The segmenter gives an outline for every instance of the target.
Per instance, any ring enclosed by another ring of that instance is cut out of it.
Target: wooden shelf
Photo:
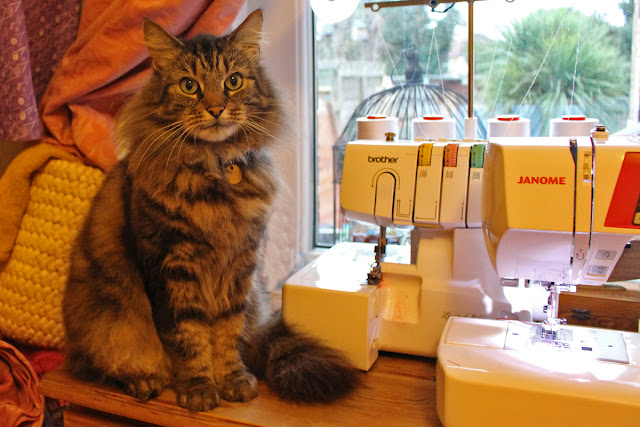
[[[71,407],[65,411],[66,427],[75,426],[165,425],[172,426],[251,425],[295,426],[306,425],[333,425],[382,426],[399,425],[422,426],[440,426],[436,411],[435,380],[435,359],[382,353],[370,371],[362,374],[362,384],[352,395],[332,404],[296,404],[280,400],[261,382],[258,397],[247,403],[233,403],[223,402],[222,406],[206,413],[191,413],[177,406],[175,393],[169,389],[157,398],[145,403],[140,402],[124,394],[115,388],[76,380],[61,368],[48,374],[40,382],[40,391],[43,395],[71,403]],[[568,319],[568,323],[625,330],[637,331],[640,318],[640,292],[627,290],[617,287],[580,287],[576,293],[561,293],[559,315]],[[637,279],[640,266],[640,242],[635,242],[615,271],[617,280]]]
[[[233,403],[223,402],[222,406],[205,413],[191,413],[177,406],[175,393],[169,389],[160,396],[145,403],[140,402],[124,394],[115,388],[81,381],[71,377],[67,371],[60,369],[47,374],[40,383],[40,392],[45,396],[69,402],[72,408],[65,410],[66,427],[73,425],[91,426],[104,425],[118,426],[143,423],[174,426],[247,425],[297,426],[304,425],[383,425],[440,426],[436,411],[435,398],[435,360],[411,356],[382,354],[368,373],[362,373],[362,385],[351,395],[333,404],[296,404],[281,400],[270,391],[263,382],[259,384],[259,397],[247,403]]]

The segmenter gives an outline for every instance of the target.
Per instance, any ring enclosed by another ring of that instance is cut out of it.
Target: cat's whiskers
[[[245,135],[245,141],[249,141],[251,138],[250,134],[253,133],[260,133],[254,129],[246,122],[242,122],[241,124],[240,122],[240,126],[243,131]]]
[[[182,126],[182,133],[176,138],[171,146],[172,147],[167,158],[166,164],[165,167],[165,177],[168,170],[169,161],[170,161],[173,152],[175,148],[180,142],[184,138],[186,138],[189,134],[189,130],[191,126],[186,128]],[[165,150],[166,152],[166,147]]]
[[[275,135],[267,128],[256,121],[248,117],[247,116],[247,120],[244,123],[248,128],[253,130],[257,133],[275,139]]]
[[[184,138],[182,138],[178,152],[177,157],[179,162],[180,160],[180,156],[181,150],[183,145],[186,141],[188,137],[195,128],[196,132],[198,128],[196,125],[192,124],[186,128],[186,132]],[[194,138],[194,146],[195,144],[195,136]]]
[[[253,119],[259,119],[261,122],[275,126],[279,126],[281,124],[280,123],[273,120],[268,120],[267,117],[266,119],[262,113],[254,113],[249,112],[245,113],[246,117]]]
[[[192,123],[182,127],[182,131],[178,137],[174,141],[171,145],[171,151],[167,157],[167,161],[165,167],[165,176],[167,171],[170,160],[175,147],[179,145],[177,156],[177,162],[180,163],[180,156],[182,147],[188,138],[191,134],[193,130],[198,131],[199,127],[197,123]],[[196,139],[194,135],[194,147]],[[169,147],[167,146],[164,151]]]
[[[264,112],[256,112],[246,111],[248,112],[244,112],[244,115],[249,118],[256,119],[266,124],[279,125],[280,123],[276,121],[270,120],[266,117],[265,116]]]
[[[160,128],[156,129],[152,132],[143,140],[139,143],[137,145],[136,151],[130,155],[131,159],[135,158],[139,151],[144,145],[145,142],[151,137],[159,132],[161,132],[168,128],[175,125],[175,123],[171,123],[171,124],[164,126]]]
[[[151,153],[148,154],[152,155],[161,145],[178,132],[179,132],[184,128],[183,121],[178,121],[180,122],[175,122],[171,125],[164,127],[165,131],[160,135],[155,138],[149,145],[147,149],[151,148],[151,146],[155,145],[156,141],[160,141],[161,143],[157,145]],[[160,139],[163,138],[165,139]]]
[[[144,145],[146,141],[158,132],[163,132],[152,140],[147,146],[144,152],[137,163],[137,164],[131,169],[135,171],[143,163],[150,148],[155,145],[158,140],[164,136],[167,135],[161,142],[165,142],[170,136],[174,135],[179,132],[182,126],[182,122],[175,122],[170,124],[156,130],[146,137],[139,145],[135,153],[130,157],[134,159],[140,149]],[[159,143],[149,155],[152,155],[163,143]]]
[[[120,129],[116,129],[116,151],[118,154],[119,158],[126,157],[132,147],[132,142],[126,135],[121,132],[121,128],[129,126],[129,123],[136,123],[145,118],[155,113],[155,111],[153,110],[148,113],[143,115],[129,115],[121,114],[116,118],[121,124]],[[135,150],[138,151],[139,147]]]
[[[137,122],[148,117],[157,113],[156,109],[152,110],[146,114],[142,115],[132,115],[132,117],[128,119],[134,122]]]
[[[249,136],[249,135],[245,127],[241,121],[237,121],[236,123],[238,124],[240,129],[244,134],[245,141],[246,140],[248,140]]]

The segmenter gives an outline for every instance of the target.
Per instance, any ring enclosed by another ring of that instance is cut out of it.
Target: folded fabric
[[[64,361],[64,352],[59,350],[43,349],[35,347],[27,346],[12,342],[11,344],[25,357],[33,369],[38,379],[42,378],[43,375],[54,370],[62,365]]]
[[[29,191],[32,175],[42,167],[51,159],[60,159],[75,162],[80,162],[78,158],[50,144],[39,144],[24,151],[14,159],[0,179],[0,267],[8,260],[15,243],[16,237],[29,201]]]
[[[17,426],[24,427],[42,425],[44,418],[44,398],[38,393],[36,373],[26,359],[14,346],[0,340],[0,420],[2,420],[2,426],[11,427]]]

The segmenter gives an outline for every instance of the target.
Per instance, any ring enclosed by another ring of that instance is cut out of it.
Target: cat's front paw
[[[142,375],[128,378],[121,381],[123,390],[129,395],[134,397],[139,400],[146,401],[161,394],[165,386],[165,382],[163,378],[157,375]]]
[[[177,387],[177,403],[182,407],[192,412],[201,412],[208,411],[220,405],[220,400],[217,388],[212,382],[205,382],[194,384],[188,384],[183,387]]]
[[[255,376],[248,372],[244,371],[237,374],[229,375],[223,382],[221,389],[222,398],[228,401],[240,401],[245,402],[255,398],[258,394],[258,384]]]

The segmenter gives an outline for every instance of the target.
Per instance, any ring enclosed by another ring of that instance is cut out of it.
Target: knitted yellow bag
[[[29,192],[29,202],[17,235],[15,244],[8,261],[0,273],[0,335],[23,343],[41,347],[62,348],[64,337],[61,308],[62,297],[69,269],[69,255],[75,238],[82,225],[91,203],[104,178],[101,170],[65,160],[50,160],[33,178]]]

